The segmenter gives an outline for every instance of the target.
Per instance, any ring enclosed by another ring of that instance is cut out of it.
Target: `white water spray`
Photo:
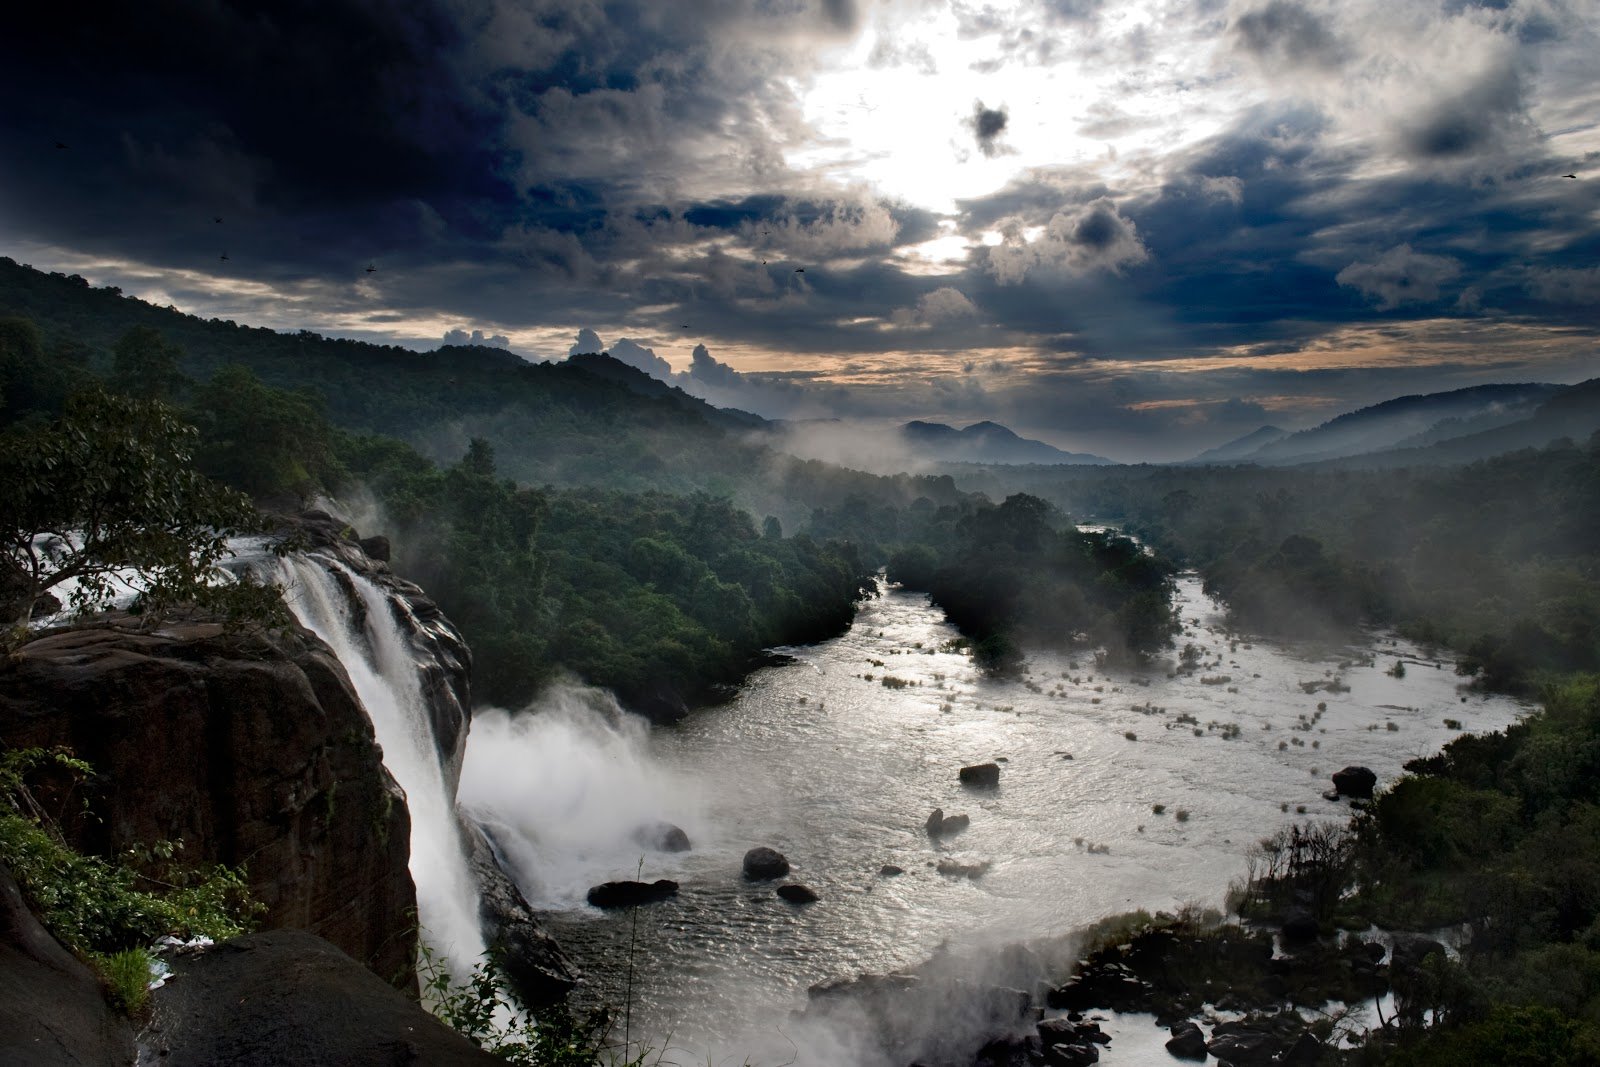
[[[371,581],[334,561],[293,556],[279,562],[277,576],[288,604],[299,620],[330,646],[346,670],[372,722],[386,767],[405,792],[411,821],[410,868],[416,890],[422,938],[429,948],[443,957],[452,974],[464,975],[483,958],[485,946],[478,915],[478,896],[440,758],[427,701],[412,648],[396,621],[386,593]],[[363,603],[365,619],[360,623],[330,567],[346,576]]]
[[[582,907],[587,888],[607,880],[636,878],[642,857],[646,879],[678,873],[677,857],[657,851],[640,841],[640,833],[665,820],[687,831],[697,850],[707,845],[700,792],[695,784],[661,767],[650,755],[648,722],[621,709],[609,692],[564,685],[545,691],[533,710],[514,716],[497,710],[479,711],[472,722],[462,774],[460,803],[493,838],[507,867],[531,903],[545,909]]]

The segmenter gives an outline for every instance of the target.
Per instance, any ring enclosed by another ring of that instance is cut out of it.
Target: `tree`
[[[244,366],[232,365],[220,369],[195,395],[194,414],[203,434],[204,447],[198,460],[204,473],[257,497],[296,497],[304,501],[339,477],[332,441],[334,432],[323,413],[319,398],[309,393],[284,391],[268,386]]]
[[[74,395],[60,419],[45,427],[13,428],[0,436],[0,537],[5,538],[0,563],[0,606],[12,624],[25,625],[35,604],[50,590],[67,587],[66,604],[79,613],[107,606],[123,584],[134,591],[132,610],[157,616],[178,602],[199,601],[222,609],[241,608],[264,615],[283,610],[275,592],[249,583],[228,588],[214,586],[217,563],[232,554],[226,539],[256,526],[259,520],[247,497],[208,481],[191,463],[197,432],[161,402],[117,396],[94,390]]]
[[[113,350],[113,363],[110,383],[115,390],[126,395],[147,399],[170,400],[190,381],[180,370],[183,349],[166,341],[158,331],[148,326],[134,326],[118,340]]]

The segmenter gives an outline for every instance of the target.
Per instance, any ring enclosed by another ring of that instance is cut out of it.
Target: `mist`
[[[476,712],[468,738],[458,802],[490,837],[522,891],[537,909],[583,908],[586,890],[605,881],[669,877],[680,868],[671,854],[656,851],[641,841],[641,834],[664,821],[684,829],[693,843],[705,839],[704,794],[707,785],[670,773],[651,758],[648,721],[623,710],[610,693],[568,681],[552,686],[520,714],[493,708]]]

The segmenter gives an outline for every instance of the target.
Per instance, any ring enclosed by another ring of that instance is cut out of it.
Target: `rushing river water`
[[[631,1005],[630,1038],[673,1047],[668,1063],[847,1064],[848,1054],[794,1036],[787,1020],[813,982],[915,965],[936,952],[1056,935],[1128,908],[1169,909],[1189,901],[1218,907],[1255,841],[1298,818],[1346,819],[1348,807],[1322,798],[1333,770],[1364,764],[1388,782],[1408,759],[1434,752],[1460,731],[1500,729],[1524,709],[1508,699],[1467,695],[1450,664],[1388,634],[1369,634],[1362,645],[1317,651],[1227,639],[1219,612],[1191,574],[1177,584],[1186,642],[1204,648],[1202,666],[1185,673],[1174,658],[1140,667],[1097,664],[1092,652],[1032,654],[1022,680],[987,680],[952,643],[957,634],[923,596],[892,590],[864,604],[848,634],[820,645],[788,650],[793,661],[758,672],[733,703],[695,713],[679,726],[650,730],[591,691],[557,691],[536,716],[481,715],[472,727],[461,799],[492,827],[521,884],[589,979],[581,1000]],[[742,854],[757,844],[779,848],[821,901],[797,908],[740,876]],[[678,898],[632,911],[602,913],[582,901],[597,882],[637,877],[680,881]],[[631,835],[657,818],[683,826],[695,847],[675,855],[641,849]],[[972,791],[956,781],[961,765],[1002,760],[999,789]],[[965,832],[936,842],[923,827],[932,808],[971,815]],[[989,866],[978,879],[940,874],[934,867],[941,858]],[[1135,1062],[1111,1047],[1102,1063]],[[879,874],[885,863],[905,869],[897,878]],[[1337,679],[1338,691],[1305,691]]]

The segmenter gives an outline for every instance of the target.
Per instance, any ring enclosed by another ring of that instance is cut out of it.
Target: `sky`
[[[292,1],[160,0],[99,11],[38,3],[8,15],[0,57],[0,254],[205,316],[435,349],[444,342],[505,345],[529,359],[556,359],[590,343],[718,403],[789,419],[996,421],[1064,448],[1131,460],[1181,458],[1269,423],[1293,430],[1390,397],[1500,381],[1574,382],[1600,374],[1600,6],[1589,0],[541,0]]]

